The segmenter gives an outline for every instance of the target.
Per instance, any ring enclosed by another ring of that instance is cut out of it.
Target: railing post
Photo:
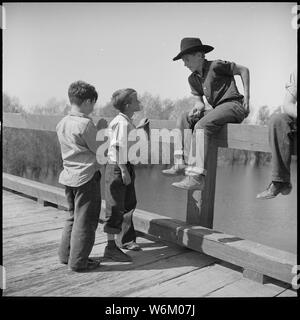
[[[209,146],[208,158],[207,165],[207,173],[205,183],[205,187],[203,191],[188,191],[187,200],[187,209],[186,222],[190,224],[196,225],[200,225],[209,228],[213,229],[214,206],[215,194],[216,176],[218,153],[218,147],[216,141],[212,140]]]

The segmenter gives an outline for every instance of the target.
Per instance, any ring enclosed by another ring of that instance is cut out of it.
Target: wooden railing
[[[207,254],[240,266],[244,268],[244,275],[256,280],[262,280],[265,275],[290,283],[293,276],[292,269],[297,262],[297,258],[294,254],[265,246],[254,242],[213,230],[214,206],[218,147],[266,152],[270,152],[268,140],[268,128],[263,126],[233,124],[229,124],[221,130],[210,146],[205,190],[201,191],[188,192],[188,199],[186,209],[186,223],[167,217],[139,210],[135,216],[134,221],[136,230],[159,237]],[[48,201],[60,206],[66,206],[63,189],[32,181],[3,173],[3,186],[32,196],[44,202]],[[63,116],[49,116],[3,113],[3,126],[22,129],[54,131],[57,123]],[[167,121],[151,120],[150,129],[170,128],[175,129],[175,121]],[[92,118],[96,124],[99,120],[99,117]],[[296,141],[293,154],[297,154]]]
[[[186,222],[197,225],[200,225],[209,228],[213,227],[216,179],[218,152],[219,147],[245,150],[266,152],[270,152],[268,140],[268,128],[265,126],[233,124],[227,124],[221,131],[210,145],[209,150],[209,154],[206,183],[205,188],[202,192],[198,191],[188,192],[188,199],[186,207]],[[43,130],[55,132],[55,128],[62,116],[46,116],[27,114],[20,114],[4,113],[3,118],[3,126],[8,127],[36,130]],[[176,124],[175,121],[157,120],[150,120],[150,129],[162,129],[160,128],[174,129]],[[101,118],[99,117],[92,117],[96,125]],[[298,153],[296,149],[297,144],[295,140],[294,149],[294,154]],[[108,117],[107,122],[111,121]]]

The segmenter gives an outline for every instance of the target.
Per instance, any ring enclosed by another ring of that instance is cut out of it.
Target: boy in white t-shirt
[[[128,143],[127,138],[131,130],[136,128],[132,121],[133,114],[141,110],[140,102],[137,97],[137,92],[133,89],[128,88],[116,91],[112,97],[112,105],[120,112],[111,122],[109,126],[110,138],[108,153],[109,162],[106,166],[105,175],[105,187],[106,215],[103,229],[107,236],[108,242],[104,253],[104,257],[123,262],[131,261],[131,257],[123,252],[119,247],[130,250],[140,250],[139,246],[136,242],[136,235],[132,221],[132,215],[136,207],[136,198],[134,182],[135,178],[134,166],[128,160]],[[114,236],[117,235],[117,240]]]

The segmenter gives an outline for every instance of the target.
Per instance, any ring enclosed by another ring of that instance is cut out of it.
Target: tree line
[[[3,127],[3,171],[13,174],[41,181],[45,180],[50,175],[56,177],[62,168],[62,163],[58,141],[55,132],[39,131]],[[144,109],[138,113],[136,121],[144,117],[151,119],[166,120],[176,120],[182,112],[190,110],[193,106],[195,101],[195,97],[185,97],[177,100],[163,99],[159,96],[154,96],[147,91],[139,97]],[[34,114],[53,115],[66,115],[70,110],[70,106],[66,100],[59,100],[55,98],[51,98],[43,105],[36,105],[29,108],[24,108],[16,97],[12,97],[4,93],[3,96],[3,112]],[[266,164],[269,163],[271,155],[268,153],[240,150],[226,149],[220,148],[218,163],[221,165],[231,165],[235,163],[250,163],[254,165]],[[275,112],[280,112],[280,106],[272,110],[267,106],[262,106],[249,114],[249,116],[242,122],[246,124],[267,125],[271,115]],[[114,117],[118,111],[113,108],[110,101],[103,106],[96,104],[92,115],[102,117]]]

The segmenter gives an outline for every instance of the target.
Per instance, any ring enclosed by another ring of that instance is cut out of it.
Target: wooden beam
[[[284,282],[291,283],[293,277],[292,270],[293,266],[297,264],[297,255],[257,243],[230,235],[211,229],[199,226],[193,226],[178,220],[141,210],[136,210],[133,216],[134,225],[136,230],[159,238],[168,241],[178,244],[236,265],[248,270],[252,270],[252,274],[257,274],[266,275],[272,278],[280,280]]]
[[[60,188],[34,181],[24,178],[4,173],[3,172],[3,187],[28,195],[37,199],[39,203],[49,202],[62,207],[67,208],[68,206],[63,188]]]
[[[215,197],[216,176],[217,170],[218,148],[215,142],[213,140],[209,147],[208,157],[207,164],[207,174],[205,178],[205,185],[204,189],[201,193],[199,215],[200,213],[200,221],[199,225],[209,228],[213,228],[214,209]]]
[[[259,283],[264,284],[265,282],[265,276],[262,274],[252,270],[248,269],[244,269],[243,272],[243,276],[246,278]]]
[[[237,149],[245,150],[266,152],[270,152],[270,149],[268,139],[268,127],[266,126],[251,125],[233,124],[228,124],[226,127],[225,125],[216,137],[215,142],[218,147]]]
[[[216,138],[216,142],[219,147],[238,149],[245,150],[266,152],[270,152],[268,140],[268,127],[264,126],[240,124],[227,124],[220,132]],[[63,116],[27,114],[11,113],[3,113],[3,123],[4,127],[10,127],[24,129],[54,131],[57,124]],[[167,120],[150,120],[150,129],[159,129],[166,128],[170,130],[176,128],[176,122]],[[95,124],[97,124],[99,120],[104,119],[100,117],[92,117]],[[296,147],[297,143],[295,140],[293,154],[297,154],[297,149]],[[104,118],[109,123],[112,118]]]
[[[217,155],[218,149],[216,144],[212,143],[209,148],[209,151],[207,165],[207,174],[205,178],[205,187],[203,191],[188,191],[187,200],[187,207],[186,222],[192,225],[200,225],[209,228],[213,228],[214,209],[215,195],[216,176],[217,168]]]
[[[26,129],[48,131],[54,131],[57,124],[62,118],[64,116],[48,116],[32,114],[10,113],[3,113],[3,126],[8,127],[22,129]]]
[[[37,114],[15,113],[3,113],[3,123],[4,127],[16,128],[20,129],[37,130],[55,132],[56,130],[56,126],[60,120],[65,116],[61,115],[41,115]],[[111,118],[96,117],[91,117],[96,125],[100,119],[102,125],[104,119],[108,123],[113,119]]]
[[[49,203],[56,205],[60,209],[68,209],[68,204],[65,196],[65,192],[63,188],[61,188],[45,184],[39,182],[13,175],[5,173],[2,174],[3,187],[10,190],[16,191],[23,194],[36,198],[38,203],[42,205],[46,205]],[[105,209],[105,201],[102,201],[102,208]]]
[[[263,245],[231,235],[226,234],[212,229],[200,226],[196,226],[174,219],[168,217],[137,209],[133,215],[134,226],[137,231],[195,250],[239,266],[247,270],[251,270],[252,275],[257,274],[265,275],[291,284],[294,275],[291,270],[297,263],[297,255]],[[66,206],[66,202],[63,189],[3,173],[3,187],[17,191],[59,205]],[[250,274],[246,270],[245,274]]]

